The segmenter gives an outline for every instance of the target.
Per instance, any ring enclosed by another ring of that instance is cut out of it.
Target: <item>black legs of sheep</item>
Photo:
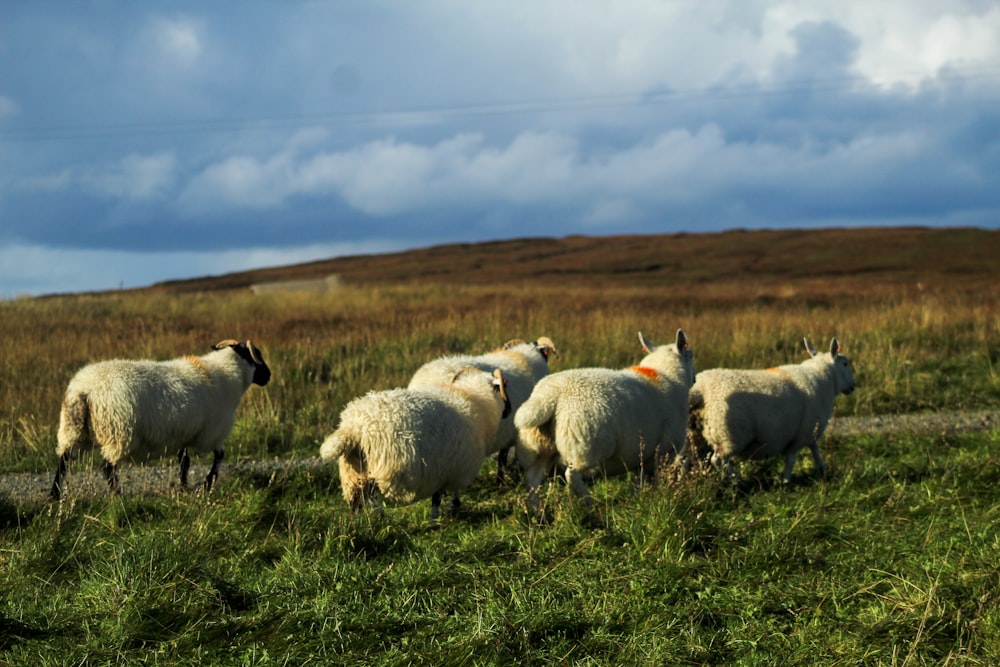
[[[54,501],[59,501],[62,496],[62,486],[68,470],[68,463],[71,458],[71,454],[67,452],[60,457],[59,463],[54,481],[50,491],[50,499]],[[110,491],[114,493],[120,493],[120,485],[117,473],[117,466],[105,460],[103,468],[104,475],[109,487]]]
[[[71,453],[67,452],[60,457],[55,477],[49,495],[51,500],[59,502],[63,493],[63,486],[68,470],[68,464],[71,458]],[[121,487],[117,471],[117,466],[106,460],[103,467],[104,475],[111,493],[121,494]],[[224,452],[215,451],[213,464],[204,482],[204,488],[206,492],[210,491],[218,476],[220,464],[224,457]],[[190,458],[185,448],[178,453],[178,459],[180,466],[180,482],[182,487],[187,488],[188,473],[190,468]]]
[[[210,491],[218,475],[220,464],[224,457],[224,451],[214,451],[214,457],[213,464],[210,471],[206,477],[204,484],[205,492]],[[180,466],[180,483],[183,488],[187,488],[188,484],[188,474],[190,466],[190,458],[186,448],[178,452],[178,459]]]
[[[104,474],[110,491],[115,494],[120,494],[121,490],[117,470],[117,466],[105,460],[104,467]]]
[[[208,475],[207,476],[205,482],[205,490],[206,492],[210,491],[214,483],[218,476],[219,468],[220,464],[224,457],[224,451],[214,451],[214,457],[213,464]]]
[[[54,482],[50,491],[50,499],[54,501],[60,500],[62,493],[62,484],[66,477],[68,462],[70,458],[69,452],[63,454],[60,458]]]
[[[188,482],[188,474],[190,466],[190,459],[186,447],[178,452],[178,459],[180,467],[179,477],[180,475],[180,483],[183,488],[187,488]]]
[[[435,521],[440,516],[440,506],[442,498],[442,494],[440,491],[432,494],[432,502],[430,518]],[[453,513],[457,512],[461,505],[461,501],[457,492],[452,494],[452,500],[450,510]]]

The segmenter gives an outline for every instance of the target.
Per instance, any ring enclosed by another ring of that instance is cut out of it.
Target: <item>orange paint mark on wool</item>
[[[659,378],[659,373],[655,370],[651,368],[642,366],[634,366],[629,368],[630,370],[639,374],[650,380],[655,380]]]
[[[767,372],[773,373],[778,375],[785,379],[790,379],[788,372],[780,368],[776,367],[771,367],[764,370]]]
[[[206,379],[210,379],[210,375],[203,359],[199,357],[191,355],[189,355],[182,358],[192,365],[198,373]]]

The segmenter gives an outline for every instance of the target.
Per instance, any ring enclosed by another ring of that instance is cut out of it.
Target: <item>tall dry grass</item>
[[[695,350],[697,367],[762,367],[803,360],[803,336],[823,350],[836,335],[853,361],[860,391],[838,400],[837,414],[876,414],[923,410],[974,408],[999,405],[1000,315],[997,293],[938,293],[820,294],[762,297],[751,290],[707,298],[690,288],[596,288],[433,286],[353,287],[320,294],[287,293],[257,296],[240,292],[171,295],[152,293],[71,296],[0,303],[0,338],[4,342],[0,365],[0,470],[46,470],[51,462],[62,392],[73,373],[87,362],[116,357],[161,359],[204,351],[223,338],[251,338],[262,347],[274,374],[270,386],[248,391],[227,449],[231,458],[312,454],[348,400],[370,390],[404,385],[416,367],[437,355],[491,349],[511,338],[551,337],[561,350],[552,370],[589,366],[623,367],[641,357],[636,331],[642,331],[656,342],[671,341],[677,328],[685,328]]]

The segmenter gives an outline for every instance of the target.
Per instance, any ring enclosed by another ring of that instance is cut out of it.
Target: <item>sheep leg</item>
[[[220,464],[224,457],[224,451],[220,450],[216,450],[214,453],[214,458],[212,466],[204,482],[205,491],[209,492],[218,476],[219,468]]]
[[[820,454],[818,442],[812,442],[810,445],[811,452],[813,457],[814,465],[821,478],[826,479],[828,472],[827,467]]]
[[[574,495],[580,498],[584,505],[589,507],[593,502],[588,489],[584,481],[582,472],[571,468],[567,468],[564,475],[569,486]]]
[[[497,480],[498,486],[503,486],[505,482],[505,474],[508,464],[509,448],[504,448],[497,452]]]
[[[188,475],[190,464],[190,458],[187,449],[185,448],[178,453],[178,458],[180,466],[180,483],[182,488],[187,488],[188,484]]]
[[[440,513],[441,493],[442,492],[438,491],[433,494],[431,501],[431,507],[430,518],[432,521],[438,519]]]
[[[109,461],[104,461],[104,474],[109,487],[110,492],[117,494],[121,494],[121,489],[117,471],[117,466]]]
[[[729,481],[733,483],[737,483],[741,481],[741,476],[737,470],[733,467],[730,457],[726,456],[722,456],[717,453],[712,453],[710,460],[711,464],[718,469],[721,468]]]
[[[66,452],[61,456],[54,481],[50,491],[50,499],[54,501],[60,500],[62,493],[62,485],[65,479],[68,469],[68,463],[71,457],[70,453]]]
[[[791,484],[793,467],[797,457],[797,452],[793,451],[785,455],[785,459],[783,477],[783,482],[786,484]]]
[[[525,482],[528,493],[528,503],[532,510],[538,510],[540,503],[539,493],[538,490],[546,474],[546,466],[542,463],[537,463],[525,470]]]

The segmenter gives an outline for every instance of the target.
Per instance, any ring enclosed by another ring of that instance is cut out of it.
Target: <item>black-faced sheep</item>
[[[189,464],[189,451],[215,454],[212,467],[204,483],[208,491],[217,477],[224,454],[224,442],[233,428],[236,408],[250,384],[266,385],[270,378],[270,371],[259,349],[249,341],[225,340],[213,346],[213,351],[203,356],[187,356],[167,361],[133,360],[109,360],[88,365],[79,370],[69,382],[61,410],[56,453],[60,458],[50,495],[55,501],[61,497],[68,464],[82,450],[98,446],[104,459],[105,476],[112,491],[120,490],[116,466],[123,460],[143,461],[169,454],[179,455],[181,484],[186,487]]]

